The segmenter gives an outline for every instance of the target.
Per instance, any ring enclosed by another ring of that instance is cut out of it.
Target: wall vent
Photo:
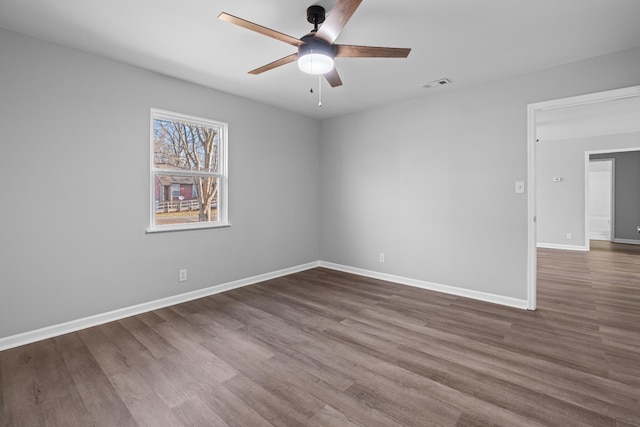
[[[437,87],[449,84],[451,83],[451,80],[447,78],[440,78],[442,79],[434,80],[434,81],[423,84],[420,86],[426,89]]]

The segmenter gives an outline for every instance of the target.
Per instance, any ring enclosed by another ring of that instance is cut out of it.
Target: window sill
[[[221,223],[217,222],[212,224],[206,223],[207,224],[192,225],[184,226],[186,225],[165,226],[153,228],[148,228],[145,232],[148,234],[160,233],[180,231],[186,231],[207,229],[222,228],[226,228],[231,227],[231,223]]]

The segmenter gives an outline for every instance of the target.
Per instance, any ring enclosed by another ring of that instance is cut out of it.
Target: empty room
[[[0,426],[640,426],[640,39],[640,2],[633,0],[488,1],[276,0],[253,2],[241,0],[127,1],[0,0],[0,178],[4,188],[0,213]]]

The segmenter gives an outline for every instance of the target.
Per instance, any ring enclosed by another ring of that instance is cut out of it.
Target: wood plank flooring
[[[528,312],[319,268],[5,351],[0,352],[0,426],[560,426],[640,426],[640,247],[595,242],[590,253],[541,249],[539,253],[538,311]]]

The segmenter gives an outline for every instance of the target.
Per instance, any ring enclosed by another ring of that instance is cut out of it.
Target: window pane
[[[166,174],[154,174],[154,219],[155,225],[160,226],[164,225],[219,221],[218,208],[219,195],[218,190],[218,179],[214,177],[203,177],[181,176]]]
[[[149,232],[220,227],[228,226],[227,189],[227,124],[204,118],[151,108],[151,186],[152,198]]]
[[[153,122],[154,167],[161,169],[178,170],[195,170],[219,173],[219,146],[221,129],[217,127],[211,127],[185,122],[165,120],[156,118]]]

